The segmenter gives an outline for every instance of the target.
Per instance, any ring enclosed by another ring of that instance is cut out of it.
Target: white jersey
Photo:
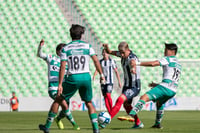
[[[123,69],[124,75],[124,85],[125,87],[134,88],[140,89],[141,85],[140,80],[140,66],[136,66],[136,74],[134,74],[130,72],[131,68],[130,62],[131,60],[135,60],[136,62],[140,62],[139,61],[138,57],[134,54],[131,52],[133,51],[131,51],[128,57],[129,58],[121,58],[121,64]],[[121,57],[119,50],[116,54],[116,56]]]
[[[177,91],[178,84],[179,78],[180,80],[181,70],[182,68],[177,59],[175,56],[167,56],[159,60],[160,64],[163,68],[163,79],[161,83],[159,84],[175,92]]]
[[[105,76],[106,84],[113,84],[114,81],[113,76],[113,70],[116,69],[117,69],[117,67],[116,63],[113,59],[109,58],[108,60],[101,59],[100,62],[103,72],[104,76]]]
[[[90,56],[96,55],[94,50],[91,46],[91,45],[85,42],[80,40],[76,40],[69,43],[65,46],[63,48],[61,54],[61,61],[67,61],[68,63],[68,75],[75,74],[86,73],[90,73],[89,67],[90,61]]]

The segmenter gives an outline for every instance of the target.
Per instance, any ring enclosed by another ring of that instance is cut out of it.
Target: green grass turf
[[[115,116],[111,122],[105,129],[101,129],[101,133],[200,133],[200,111],[165,111],[164,119],[163,120],[162,124],[164,128],[162,129],[153,129],[149,128],[154,124],[155,114],[154,110],[150,112],[148,111],[141,111],[139,114],[140,119],[141,119],[145,126],[143,129],[130,129],[130,128],[133,124],[133,123],[126,121],[120,121],[116,119],[118,118],[116,117],[125,115],[125,112],[120,112]],[[43,124],[46,120],[47,112],[0,112],[0,133],[38,133],[42,132],[38,130],[38,124]],[[50,131],[52,133],[92,133],[92,131],[90,121],[87,112],[77,111],[72,111],[73,115],[76,121],[79,125],[81,129],[80,131],[74,131],[72,127],[69,122],[65,119],[63,119],[63,122],[65,126],[65,130],[59,130],[57,127],[55,121],[53,124]]]

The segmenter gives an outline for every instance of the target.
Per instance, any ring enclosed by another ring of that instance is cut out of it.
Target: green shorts
[[[148,96],[150,101],[159,101],[160,104],[163,104],[171,98],[176,94],[175,92],[167,88],[160,85],[157,85],[157,86],[153,88],[147,92],[146,93]]]
[[[51,97],[54,101],[57,95],[57,90],[49,90],[48,93],[50,97]],[[67,104],[69,105],[70,104],[69,100],[70,102],[69,98],[67,101],[66,99]]]
[[[63,94],[62,94],[65,99],[66,100],[70,99],[76,92],[78,89],[79,91],[80,96],[83,101],[87,102],[91,101],[93,96],[92,94],[92,90],[91,77],[89,73],[82,73],[84,74],[79,74],[69,75],[67,79],[66,78],[66,82],[63,83]]]
[[[50,91],[53,90],[57,90],[58,88],[58,82],[49,82],[48,87]]]
[[[50,97],[51,97],[54,101],[57,95],[57,90],[49,90],[48,93]]]

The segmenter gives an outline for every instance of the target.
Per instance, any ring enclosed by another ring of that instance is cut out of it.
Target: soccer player
[[[118,112],[120,110],[122,103],[128,115],[132,109],[132,105],[131,105],[133,98],[137,96],[139,94],[141,86],[140,81],[140,67],[135,65],[137,64],[135,63],[139,62],[139,60],[137,56],[130,50],[128,44],[125,42],[121,42],[118,46],[118,51],[112,51],[108,46],[108,44],[103,44],[104,48],[107,52],[108,53],[116,56],[121,58],[121,64],[123,69],[124,75],[124,83],[122,93],[118,98],[114,106],[109,113],[110,113],[112,119]],[[134,124],[133,128],[143,128],[143,124],[140,120],[136,114],[134,117],[135,121],[135,126]]]
[[[97,133],[101,132],[99,130],[96,110],[92,103],[92,89],[90,72],[89,67],[90,59],[91,57],[93,61],[96,68],[100,75],[101,82],[105,82],[105,79],[98,59],[96,55],[94,50],[91,45],[81,40],[82,34],[84,34],[85,28],[82,26],[75,24],[73,24],[70,29],[70,35],[72,39],[72,41],[65,46],[63,48],[61,54],[61,67],[60,71],[59,78],[58,97],[63,92],[62,96],[64,96],[66,100],[70,99],[76,92],[78,89],[81,98],[85,103],[88,109],[89,116],[92,124],[93,129],[93,133]],[[63,79],[65,71],[66,63],[68,63],[68,76],[62,86]]]
[[[12,93],[12,97],[10,99],[10,104],[12,111],[18,111],[19,101],[16,95],[15,94],[14,90]]]
[[[113,71],[114,71],[118,80],[118,84],[120,89],[121,87],[121,83],[119,73],[117,69],[117,66],[115,60],[114,61],[111,57],[110,59],[108,52],[107,54],[104,48],[102,51],[103,58],[100,61],[101,66],[103,71],[104,76],[105,76],[106,83],[105,84],[101,84],[101,90],[104,97],[106,107],[109,113],[112,107],[112,100],[111,95],[113,88],[114,77],[113,76]],[[96,70],[93,76],[93,80],[94,80],[96,75],[97,75],[97,70]]]
[[[176,55],[178,48],[176,44],[172,43],[168,44],[166,42],[165,46],[164,57],[162,59],[154,61],[146,62],[142,62],[137,64],[137,65],[149,67],[162,66],[163,70],[163,78],[162,82],[158,84],[154,83],[152,83],[148,86],[153,87],[153,88],[140,97],[140,99],[137,103],[133,108],[133,109],[129,114],[129,115],[134,116],[142,109],[146,102],[151,101],[155,101],[156,103],[157,110],[156,114],[156,118],[155,123],[152,127],[153,128],[162,128],[161,123],[164,113],[164,109],[163,107],[164,103],[174,96],[176,93],[177,88],[178,86],[178,82],[180,77],[181,71],[181,66],[176,57]]]
[[[47,63],[48,69],[48,93],[50,97],[54,100],[55,100],[57,94],[58,84],[59,75],[60,65],[60,54],[61,50],[65,44],[61,43],[56,47],[56,54],[58,55],[46,54],[42,52],[42,48],[44,45],[44,40],[42,39],[39,44],[38,49],[37,56],[41,58]],[[70,112],[68,115],[69,110],[64,110],[66,109],[62,106],[66,106],[61,104],[62,110],[59,115],[55,120],[57,124],[57,125],[60,129],[64,129],[64,126],[61,120],[63,118],[66,116],[69,121],[70,121],[73,126],[75,130],[79,130],[80,129],[74,120]],[[53,121],[52,118],[53,120],[52,116],[56,116],[56,114],[52,111],[50,109],[47,120],[45,125],[40,125],[40,129],[44,129],[47,133]],[[69,105],[69,101],[65,101],[68,103]],[[67,70],[67,67],[66,68]]]

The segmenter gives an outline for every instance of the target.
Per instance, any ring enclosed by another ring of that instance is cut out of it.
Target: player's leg
[[[99,133],[98,120],[96,110],[91,101],[87,102],[85,102],[86,105],[88,109],[88,113],[92,124],[93,130],[94,133]]]
[[[145,106],[145,103],[149,101],[149,98],[147,94],[145,94],[141,96],[140,99],[133,108],[129,114],[129,115],[133,116],[137,114],[138,112],[142,110],[143,106],[144,104]]]
[[[49,82],[49,91],[48,92],[50,97],[51,97],[54,101],[57,95],[58,82],[57,84],[57,82],[53,83],[55,82],[51,82],[50,84]],[[55,120],[59,129],[64,129],[64,125],[61,120],[61,119],[65,117],[65,116],[61,110],[59,114],[55,119]],[[63,111],[63,108],[62,109]]]
[[[113,89],[113,85],[105,84],[107,85],[101,85],[101,87],[102,93],[104,97],[105,105],[109,113],[110,113],[110,112],[112,108],[112,101],[111,94]]]
[[[69,111],[68,105],[65,100],[63,100],[61,105],[64,106],[65,110],[64,108],[63,112],[66,117],[70,122],[73,126],[75,130],[80,130],[80,128],[75,121],[70,110]]]
[[[66,116],[65,115],[63,111],[63,109],[62,109],[57,117],[55,118],[55,122],[56,122],[59,129],[64,129],[64,125],[62,121],[60,120],[62,119]]]
[[[70,110],[69,109],[68,104],[69,106],[69,99],[76,93],[77,89],[76,85],[72,83],[68,82],[64,83],[63,84],[63,92],[62,96],[65,100],[62,101],[61,106],[63,110],[62,111],[62,115],[61,113],[62,117],[64,115],[70,122],[73,126],[74,129],[76,130],[80,130],[80,128],[75,121]]]
[[[111,93],[107,93],[104,95],[105,105],[106,107],[108,112],[110,113],[112,106],[112,102]]]
[[[91,78],[89,74],[83,74],[81,75],[80,75],[79,79],[80,79],[77,85],[78,89],[79,89],[79,93],[81,98],[85,103],[88,109],[89,118],[90,118],[93,130],[93,133],[97,133],[101,132],[99,130],[98,123],[98,119],[97,115],[96,110],[92,103],[92,97],[93,97],[92,93],[92,89]]]
[[[58,128],[63,129],[64,129],[64,125],[61,120],[62,119],[67,116],[65,114],[65,113],[64,109],[65,110],[61,105],[62,109],[59,113],[59,114],[55,119],[55,120],[57,124]],[[67,102],[68,107],[69,106],[69,102]]]
[[[121,94],[118,98],[114,106],[114,108],[113,106],[110,112],[111,119],[118,113],[122,105],[127,98],[126,97],[124,94]]]
[[[59,101],[60,103],[59,99],[56,98],[52,105],[50,110],[48,114],[48,117],[46,121],[45,125],[40,124],[39,127],[39,129],[43,131],[45,133],[49,133],[49,130],[53,122],[55,117],[56,117],[58,111],[59,105]]]
[[[161,122],[164,114],[164,105],[159,103],[159,101],[157,101],[156,104],[156,109],[157,107],[156,113],[156,117],[155,124],[151,127],[154,128],[160,128],[160,129],[164,127],[161,126]]]
[[[141,96],[139,100],[133,108],[129,114],[129,115],[133,116],[135,115],[140,111],[141,111],[146,102],[151,101],[155,101],[160,95],[160,88],[158,86],[157,84],[157,86],[148,91],[143,95]]]
[[[127,99],[124,103],[124,107],[128,115],[130,113],[133,107],[132,107],[131,103],[133,102],[133,98],[137,96],[138,96],[139,92],[140,94],[140,88],[139,90],[136,88],[128,88],[126,89],[122,92],[126,95]],[[134,115],[133,117],[135,121],[135,123],[133,127],[131,128],[142,128],[144,127],[143,123],[142,123],[137,115]]]
[[[157,128],[162,129],[163,127],[161,126],[161,122],[163,118],[164,114],[164,103],[166,103],[166,101],[167,101],[175,95],[175,91],[174,93],[173,91],[162,86],[159,86],[160,89],[158,90],[160,90],[159,95],[156,101],[156,105],[157,109],[156,113],[156,117],[155,124],[151,127],[153,128]]]
[[[78,81],[77,88],[79,89],[79,93],[81,98],[85,103],[88,109],[88,112],[92,126],[93,130],[94,133],[99,133],[98,121],[97,116],[96,110],[92,103],[92,96],[93,98],[92,91],[92,87],[91,78],[89,73],[85,73],[87,74],[80,74],[75,76],[77,76],[76,79],[80,79]]]

